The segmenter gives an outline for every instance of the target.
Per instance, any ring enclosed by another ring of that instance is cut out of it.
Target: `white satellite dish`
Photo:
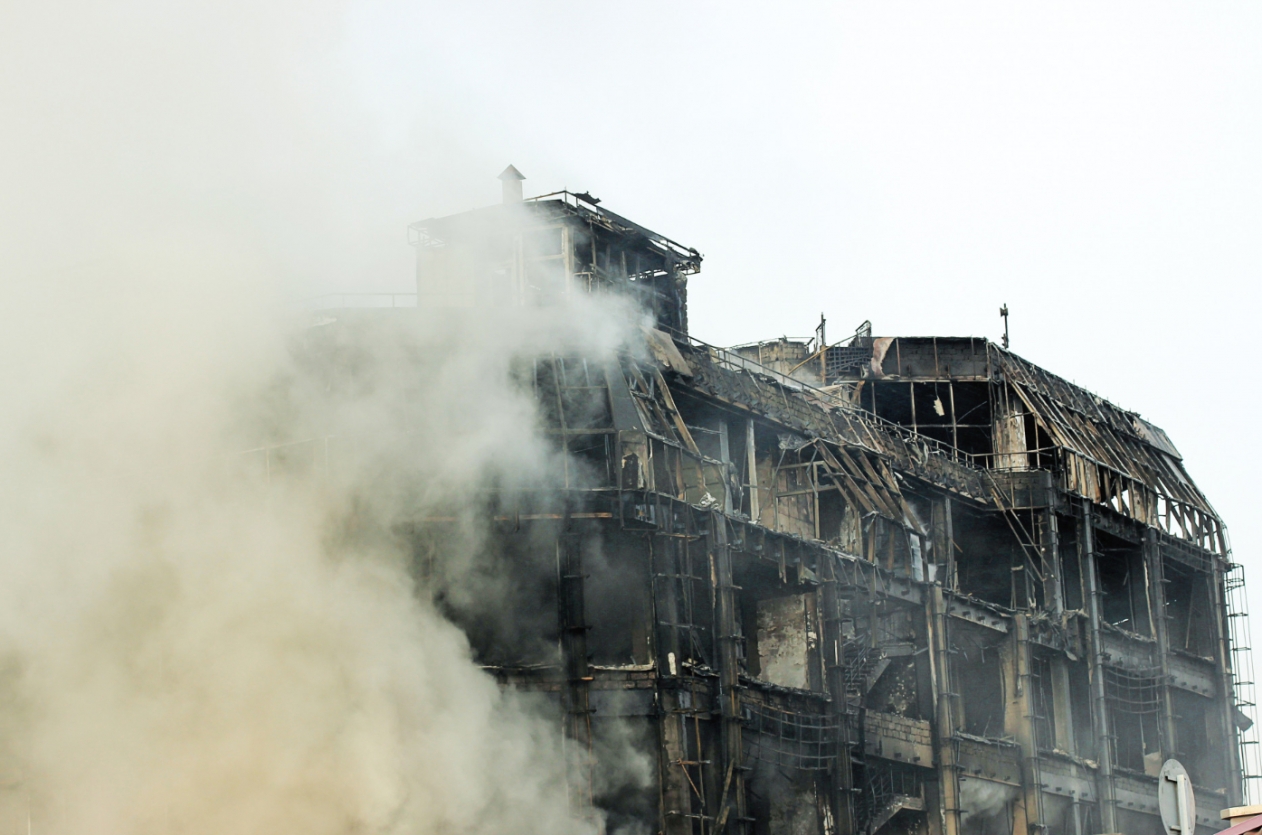
[[[1159,774],[1158,787],[1158,805],[1166,835],[1195,835],[1195,799],[1191,780],[1185,768],[1176,759],[1169,759],[1163,765]]]

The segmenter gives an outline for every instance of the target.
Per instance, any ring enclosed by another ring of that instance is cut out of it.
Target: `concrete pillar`
[[[740,634],[732,572],[731,550],[728,543],[726,518],[722,514],[711,511],[709,531],[716,587],[715,634],[718,647],[719,685],[723,787],[714,831],[720,835],[726,831],[742,835],[748,831],[748,816],[743,763],[743,742],[740,691],[740,667],[736,643]]]
[[[1041,785],[1042,781],[1034,719],[1031,666],[1032,661],[1029,637],[1029,614],[1018,611],[1013,617],[1013,629],[1005,648],[1013,675],[1006,677],[1009,682],[1006,697],[1005,725],[1007,730],[1021,747],[1023,762],[1023,805],[1026,829],[1021,831],[1030,831],[1044,825]]]
[[[584,753],[571,770],[569,790],[571,805],[576,813],[584,816],[591,813],[593,802],[589,689],[591,678],[588,660],[584,597],[582,538],[575,533],[562,533],[556,541],[562,660],[566,678],[564,697],[566,736],[575,742]]]
[[[1169,658],[1170,646],[1163,564],[1155,529],[1146,528],[1142,545],[1144,561],[1149,582],[1149,596],[1152,606],[1153,633],[1157,641],[1162,681],[1160,686],[1161,700],[1161,717],[1162,751],[1163,759],[1174,758],[1177,742],[1174,721],[1174,713],[1169,684],[1170,678]]]
[[[749,496],[749,516],[755,523],[759,522],[760,516],[759,490],[756,445],[755,421],[751,418],[746,421],[746,459]]]
[[[1105,832],[1117,832],[1116,796],[1114,784],[1108,710],[1104,680],[1099,583],[1094,546],[1094,534],[1090,500],[1083,499],[1080,506],[1081,520],[1081,533],[1079,539],[1080,559],[1084,580],[1088,617],[1089,677],[1092,694],[1092,722],[1098,748],[1098,762],[1097,783],[1100,800],[1101,822]]]
[[[953,741],[956,725],[954,705],[955,696],[950,685],[950,666],[946,606],[942,587],[936,584],[928,588],[928,627],[936,691],[937,710],[934,741],[938,765],[940,822],[943,835],[961,835],[959,800],[959,776]]]
[[[821,567],[824,650],[823,655],[826,685],[832,700],[830,707],[838,727],[836,742],[837,757],[830,788],[836,822],[836,835],[858,835],[854,804],[854,782],[850,751],[857,740],[852,739],[846,700],[844,659],[842,655],[841,612],[836,579],[836,563],[831,559]]]
[[[1044,589],[1045,608],[1058,618],[1064,610],[1063,574],[1060,556],[1060,542],[1057,515],[1050,507],[1040,511],[1042,540],[1040,544],[1043,553],[1044,565],[1048,567],[1050,576],[1045,578]],[[1050,488],[1046,494],[1050,495]]]
[[[692,801],[693,793],[683,766],[678,763],[688,759],[686,743],[685,714],[678,702],[679,690],[662,688],[659,692],[661,710],[660,723],[660,733],[661,745],[659,767],[661,776],[661,823],[663,835],[692,835],[692,822],[688,816],[692,814]]]

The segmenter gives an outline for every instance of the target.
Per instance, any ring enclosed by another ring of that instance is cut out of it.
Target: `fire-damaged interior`
[[[1217,832],[1219,810],[1243,802],[1252,702],[1240,629],[1243,581],[1219,517],[1186,472],[1181,455],[1161,429],[982,338],[876,337],[867,323],[838,343],[827,341],[823,321],[813,336],[717,349],[688,334],[686,279],[700,269],[700,254],[601,208],[591,196],[561,193],[413,225],[420,305],[534,305],[570,293],[615,293],[635,298],[653,317],[641,350],[601,364],[581,356],[540,356],[524,374],[537,395],[549,435],[569,461],[557,499],[522,498],[490,522],[491,547],[505,554],[500,618],[452,617],[466,629],[477,660],[503,684],[546,700],[566,736],[587,753],[571,774],[575,814],[601,808],[608,830],[667,835],[850,835],[854,833],[1160,833],[1156,788],[1162,762],[1178,757],[1196,785],[1198,832]],[[652,777],[634,785],[604,779],[615,740],[632,743],[652,761]],[[413,532],[419,572],[445,519],[419,520]]]

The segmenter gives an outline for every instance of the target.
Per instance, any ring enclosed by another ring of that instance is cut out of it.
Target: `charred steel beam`
[[[710,537],[716,589],[715,628],[718,650],[723,786],[715,831],[720,834],[729,831],[742,835],[749,830],[745,785],[740,687],[740,663],[737,644],[739,637],[738,613],[734,589],[731,551],[729,546],[726,517],[716,511],[709,514]]]
[[[1108,708],[1104,677],[1104,666],[1102,645],[1099,583],[1094,546],[1093,515],[1090,500],[1082,499],[1080,519],[1082,533],[1079,539],[1080,559],[1087,586],[1087,604],[1089,624],[1089,678],[1093,695],[1091,715],[1094,733],[1097,741],[1099,769],[1098,774],[1101,820],[1105,832],[1117,832],[1116,797],[1113,776],[1113,757],[1109,726]]]

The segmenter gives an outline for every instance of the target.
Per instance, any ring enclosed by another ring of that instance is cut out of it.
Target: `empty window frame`
[[[1215,641],[1215,626],[1211,588],[1212,577],[1208,572],[1196,570],[1176,561],[1167,558],[1162,565],[1165,582],[1166,613],[1168,618],[1168,638],[1171,648],[1207,658],[1213,657]]]
[[[1141,635],[1151,637],[1152,631],[1148,590],[1149,578],[1141,544],[1126,541],[1096,530],[1096,559],[1101,597],[1101,614],[1105,621],[1120,629]]]

